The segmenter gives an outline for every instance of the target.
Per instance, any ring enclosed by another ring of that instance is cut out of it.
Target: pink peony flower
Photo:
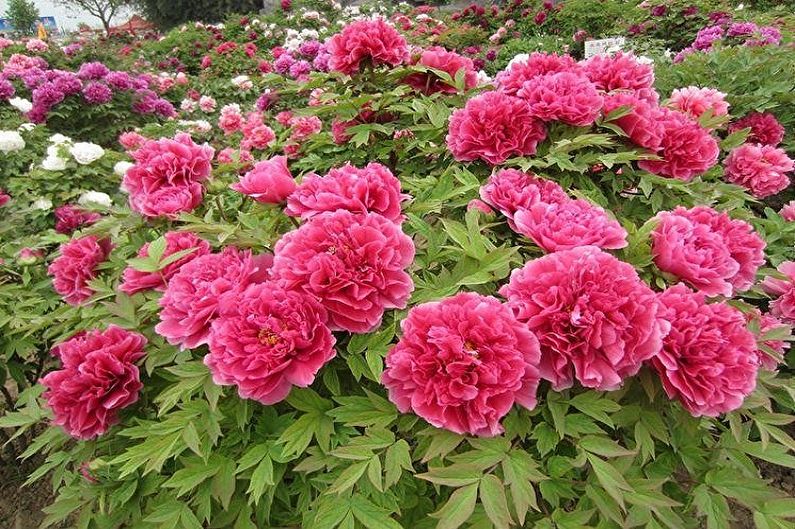
[[[789,261],[785,261],[780,264],[777,269],[779,273],[783,275],[783,279],[772,276],[766,277],[761,285],[765,292],[776,297],[776,299],[770,303],[770,311],[772,315],[783,319],[786,323],[791,324],[795,323],[795,262]]]
[[[10,202],[11,198],[11,197],[6,191],[1,188],[0,189],[0,207],[2,207],[6,205]]]
[[[774,147],[778,146],[784,138],[785,130],[773,114],[766,112],[762,113],[756,112],[751,112],[742,118],[730,124],[727,130],[730,134],[746,128],[751,128],[749,135],[746,139],[747,143],[757,143]]]
[[[753,144],[744,144],[731,151],[724,161],[725,175],[728,181],[746,188],[756,198],[765,198],[776,194],[789,187],[790,179],[786,173],[792,172],[795,168],[795,162],[787,156],[786,152],[782,149],[767,145]]]
[[[56,220],[55,229],[58,233],[70,235],[82,226],[93,224],[102,218],[100,214],[83,209],[78,206],[68,204],[59,207],[55,209],[55,214]]]
[[[276,156],[268,160],[258,162],[253,169],[240,178],[239,182],[229,186],[234,190],[251,197],[258,202],[276,204],[284,202],[296,189],[296,184],[287,166],[287,158],[283,156]]]
[[[131,131],[120,134],[119,139],[119,143],[125,150],[130,151],[140,148],[148,139],[140,134],[136,132]]]
[[[580,64],[584,73],[598,89],[608,93],[617,90],[626,90],[639,92],[644,95],[653,90],[654,72],[652,65],[640,63],[635,56],[630,53],[619,52],[611,56],[603,55],[596,55]]]
[[[749,324],[753,322],[758,328],[758,333],[756,337],[757,343],[757,356],[761,368],[770,371],[776,371],[779,365],[779,359],[783,358],[790,346],[789,342],[781,339],[775,339],[765,338],[765,336],[774,331],[787,336],[791,336],[791,327],[784,323],[774,316],[768,313],[763,313],[758,309],[753,309],[752,311],[745,313],[746,320]],[[771,350],[775,355],[771,355],[769,352],[762,349],[764,348]]]
[[[537,145],[546,138],[546,128],[541,121],[533,117],[529,105],[523,100],[498,92],[490,91],[469,99],[463,109],[456,110],[450,118],[449,129],[446,139],[448,148],[457,161],[471,161],[481,159],[493,165],[501,164],[511,156],[527,156],[535,154]]]
[[[144,216],[176,218],[179,212],[192,210],[202,201],[203,189],[199,182],[209,178],[214,149],[206,145],[200,146],[194,143],[189,134],[179,133],[174,139],[162,138],[156,141],[148,140],[137,150],[131,154],[136,163],[124,174],[123,185],[130,194],[130,208]]]
[[[41,379],[41,383],[46,389],[43,396],[54,415],[53,423],[60,426],[73,437],[80,439],[91,439],[103,434],[112,426],[119,422],[118,411],[135,403],[142,387],[138,367],[134,364],[145,355],[144,348],[147,342],[146,337],[111,324],[105,331],[95,330],[79,333],[71,338],[54,346],[53,353],[61,358],[63,365],[62,369],[51,372]]]
[[[525,82],[521,89],[517,92],[517,96],[523,99],[528,103],[532,115],[544,121],[558,121],[575,126],[591,126],[598,116],[603,104],[603,100],[592,83],[584,76],[569,72],[560,72],[535,77]]]
[[[312,384],[320,368],[335,356],[334,338],[326,325],[327,315],[325,310],[313,297],[299,292],[286,290],[271,281],[252,285],[234,296],[227,297],[222,305],[220,316],[213,321],[209,344],[210,352],[204,359],[212,374],[215,383],[221,385],[237,385],[240,397],[252,399],[267,405],[274,404],[286,398],[293,386],[306,387]]]
[[[162,261],[171,256],[178,253],[184,254],[175,260],[170,262],[157,271],[145,271],[129,266],[123,271],[122,280],[119,290],[129,295],[150,289],[165,290],[168,282],[180,269],[184,265],[196,258],[210,253],[209,243],[190,232],[169,231],[164,234],[165,246],[160,259]],[[144,258],[149,257],[149,251],[150,243],[146,243],[138,250],[137,258]]]
[[[454,80],[463,70],[464,90],[469,90],[477,86],[477,75],[472,60],[438,46],[434,46],[423,51],[415,64],[446,72]],[[415,89],[428,95],[439,92],[451,94],[458,91],[456,87],[446,82],[432,72],[416,72],[406,77],[404,81]]]
[[[728,297],[750,288],[755,280],[757,270],[765,261],[764,252],[765,242],[754,230],[751,225],[741,220],[733,220],[724,212],[718,212],[708,206],[698,206],[691,209],[679,207],[672,211],[660,212],[656,218],[659,223],[651,234],[653,259],[660,270],[677,276],[708,296],[722,295]]]
[[[199,100],[199,107],[203,112],[207,113],[211,113],[215,111],[217,104],[215,99],[210,96],[202,96]]]
[[[94,292],[87,283],[97,276],[97,268],[99,264],[106,260],[112,248],[110,241],[106,239],[100,240],[95,236],[90,235],[84,237],[73,239],[60,246],[60,256],[55,259],[48,268],[48,273],[53,279],[53,287],[69,305],[78,305],[91,297]]]
[[[507,217],[508,223],[512,230],[518,231],[513,218],[518,211],[530,209],[534,205],[538,203],[552,204],[569,200],[568,195],[558,184],[550,180],[541,179],[530,173],[524,173],[515,169],[503,169],[491,175],[487,183],[480,190],[480,195],[483,200]]]
[[[785,220],[789,222],[795,221],[795,200],[793,200],[784,205],[779,212],[779,215]]]
[[[660,119],[662,114],[657,105],[628,92],[615,92],[604,96],[603,112],[606,116],[612,112],[622,107],[628,107],[631,111],[627,114],[611,121],[617,125],[626,133],[630,141],[636,145],[656,152],[661,146],[665,132],[664,127]]]
[[[474,210],[487,215],[494,215],[494,210],[485,202],[479,199],[471,199],[467,205],[467,211],[471,211]]]
[[[530,238],[541,248],[547,252],[566,250],[582,246],[595,246],[605,249],[619,249],[627,246],[627,233],[620,223],[609,216],[604,209],[582,199],[568,200],[551,203],[538,202],[526,209],[519,209],[513,217],[517,232]]]
[[[670,398],[676,398],[692,415],[713,417],[739,408],[744,400],[755,388],[759,364],[756,344],[753,334],[747,330],[744,314],[726,303],[707,303],[703,294],[693,292],[681,283],[659,294],[661,313],[671,325],[670,331],[663,341],[662,350],[652,359],[652,363],[659,375],[664,389]]]
[[[302,290],[317,297],[329,313],[329,325],[332,330],[344,330],[357,333],[369,332],[379,327],[385,309],[404,308],[413,289],[413,282],[405,270],[414,260],[414,243],[392,221],[376,213],[356,214],[343,210],[316,216],[298,229],[288,233],[276,244],[273,277],[282,281],[286,288]]]
[[[560,55],[541,52],[534,52],[525,59],[512,61],[504,71],[498,73],[495,80],[500,90],[510,95],[515,95],[523,86],[525,82],[540,76],[548,74],[564,72],[579,73],[581,68],[570,55]]]
[[[535,333],[541,344],[540,374],[558,390],[572,386],[575,377],[583,386],[600,390],[612,390],[620,387],[624,379],[637,373],[643,362],[658,353],[668,326],[660,316],[655,293],[641,280],[632,266],[595,247],[589,246],[553,253],[529,262],[521,269],[513,270],[509,283],[500,289],[517,318]]]
[[[407,199],[408,195],[401,194],[400,182],[388,168],[378,163],[371,163],[360,169],[349,164],[333,169],[324,177],[312,174],[305,176],[301,184],[287,199],[286,214],[304,219],[308,219],[324,212],[331,212],[342,209],[357,213],[377,213],[394,222],[402,221],[401,202]]]
[[[717,141],[711,136],[709,132],[680,112],[662,108],[659,118],[662,124],[664,133],[659,154],[662,160],[644,160],[637,162],[640,168],[654,174],[689,181],[694,177],[705,172],[717,163],[719,149]]]
[[[321,131],[322,127],[322,121],[316,116],[303,116],[292,119],[290,124],[292,131],[290,139],[293,141],[302,141],[315,134]]]
[[[415,306],[401,323],[402,336],[397,344],[388,352],[382,381],[389,393],[389,398],[402,413],[412,411],[433,425],[456,433],[490,437],[504,432],[500,422],[515,402],[529,410],[535,407],[539,375],[537,366],[540,356],[538,340],[526,327],[517,321],[509,309],[497,299],[473,293],[461,293],[452,297]]]
[[[157,333],[167,339],[169,343],[191,349],[208,343],[211,323],[219,314],[220,306],[229,295],[234,296],[252,283],[267,279],[267,271],[269,264],[269,256],[252,257],[249,251],[240,251],[234,247],[226,247],[222,252],[208,254],[197,257],[186,264],[169,280],[164,295],[160,300],[160,321],[154,329]]]
[[[219,128],[224,131],[224,135],[230,135],[242,129],[244,121],[244,118],[240,111],[239,105],[235,104],[232,104],[222,107],[218,123]]]
[[[715,89],[711,88],[702,88],[692,86],[684,88],[675,89],[672,93],[668,103],[670,107],[683,113],[697,120],[708,110],[711,110],[713,116],[723,116],[728,115],[729,104],[725,100],[726,94]]]
[[[393,26],[381,19],[361,20],[353,22],[344,27],[341,32],[328,39],[326,43],[327,50],[330,54],[329,61],[330,69],[350,75],[359,71],[363,64],[374,66],[385,65],[396,66],[405,62],[408,58],[408,48],[406,40],[397,32]]]

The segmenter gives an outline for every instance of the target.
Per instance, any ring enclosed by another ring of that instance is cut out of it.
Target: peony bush
[[[49,478],[58,494],[42,525],[66,523],[85,528],[160,527],[454,528],[461,527],[726,527],[746,510],[759,528],[791,526],[795,501],[766,478],[772,467],[793,468],[795,389],[787,356],[795,312],[795,205],[774,209],[760,200],[787,194],[793,169],[785,126],[763,107],[747,113],[742,93],[692,82],[661,91],[656,64],[622,51],[581,59],[551,51],[518,55],[492,78],[480,71],[479,51],[444,48],[445,32],[474,23],[509,25],[499,8],[444,15],[426,6],[374,15],[369,9],[284,4],[279,15],[293,27],[272,28],[267,17],[184,27],[186,50],[172,34],[160,41],[119,44],[131,57],[128,71],[93,61],[69,66],[65,50],[20,51],[1,57],[6,92],[27,94],[17,65],[30,62],[47,84],[81,85],[94,101],[123,76],[148,84],[109,138],[57,115],[77,93],[51,104],[46,115],[6,98],[0,160],[11,172],[0,182],[0,331],[3,377],[13,379],[0,425],[25,445],[19,457],[42,462],[28,482]],[[704,50],[671,67],[678,72],[723,50]],[[110,88],[93,110],[111,113],[118,89]],[[541,5],[534,24],[561,16],[553,5]],[[64,65],[53,74],[41,61]]]

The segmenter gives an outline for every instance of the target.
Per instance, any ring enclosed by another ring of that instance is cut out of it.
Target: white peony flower
[[[53,204],[51,200],[44,198],[40,198],[34,201],[32,205],[33,209],[46,211],[52,208]]]
[[[34,129],[37,126],[33,123],[23,123],[23,124],[19,126],[17,130],[22,131],[28,132]]]
[[[0,130],[0,152],[7,153],[23,149],[26,145],[24,140],[17,130]]]
[[[21,113],[26,113],[31,111],[33,106],[29,100],[22,98],[18,97],[14,97],[7,102]]]
[[[114,169],[114,173],[121,177],[125,176],[128,169],[134,166],[134,164],[130,162],[126,161],[120,161],[115,164]]]
[[[82,194],[78,199],[78,204],[83,205],[100,205],[108,208],[112,206],[112,201],[109,195],[106,194],[106,193],[94,191],[87,191]]]
[[[55,156],[49,155],[42,162],[41,167],[46,170],[51,171],[61,171],[66,169],[67,160],[59,156]]]
[[[84,142],[78,142],[69,148],[70,153],[79,164],[84,165],[88,165],[101,158],[105,152],[101,146],[92,143]]]
[[[54,144],[58,145],[71,142],[71,138],[70,138],[59,133],[57,133],[50,136],[49,141]]]
[[[505,69],[505,70],[509,70],[514,64],[521,63],[525,63],[530,59],[530,55],[526,53],[522,53],[514,56],[509,62]]]
[[[654,60],[650,57],[641,55],[636,57],[636,61],[640,64],[648,65],[652,65],[654,64]]]
[[[493,80],[485,71],[481,70],[477,72],[477,86],[484,86],[492,83]]]

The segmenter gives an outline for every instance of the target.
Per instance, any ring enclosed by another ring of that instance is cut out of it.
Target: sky
[[[33,0],[33,2],[39,10],[40,16],[54,16],[59,27],[67,31],[76,30],[79,23],[85,23],[93,27],[101,28],[101,22],[87,13],[71,8],[64,7],[51,0]],[[128,11],[113,19],[113,23],[117,24],[125,22],[132,14]],[[0,18],[3,18],[8,4],[8,0],[0,0]]]

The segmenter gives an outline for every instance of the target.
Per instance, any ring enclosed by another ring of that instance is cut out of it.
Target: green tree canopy
[[[13,27],[15,32],[21,35],[30,35],[35,29],[35,25],[39,18],[39,12],[33,2],[28,0],[9,0],[5,15]]]

